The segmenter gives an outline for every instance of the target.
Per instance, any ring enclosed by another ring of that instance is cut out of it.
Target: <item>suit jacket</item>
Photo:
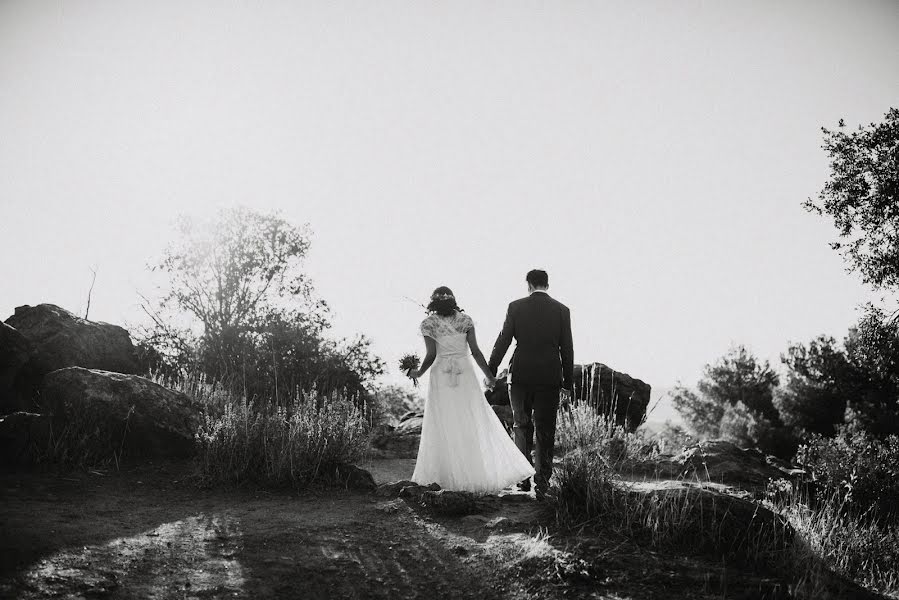
[[[488,365],[495,375],[513,339],[517,342],[510,364],[511,380],[513,384],[560,386],[570,390],[573,382],[573,345],[569,309],[546,293],[537,292],[509,304],[503,328],[496,341]]]

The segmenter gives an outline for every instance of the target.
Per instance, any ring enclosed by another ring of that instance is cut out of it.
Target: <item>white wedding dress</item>
[[[473,325],[471,318],[461,312],[449,317],[432,314],[421,323],[421,334],[436,340],[437,356],[429,372],[429,386],[417,459],[412,481],[422,485],[437,483],[445,490],[479,492],[495,492],[534,475],[534,469],[515,445],[482,393],[467,343],[467,332]]]

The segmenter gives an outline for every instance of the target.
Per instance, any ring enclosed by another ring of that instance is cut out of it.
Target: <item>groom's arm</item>
[[[512,341],[514,334],[514,325],[513,304],[509,304],[503,327],[494,345],[488,365],[493,375],[496,376],[499,367]]]
[[[570,311],[566,306],[562,313],[562,332],[560,343],[560,354],[563,371],[563,380],[562,387],[571,391],[573,384],[573,342],[571,328]]]

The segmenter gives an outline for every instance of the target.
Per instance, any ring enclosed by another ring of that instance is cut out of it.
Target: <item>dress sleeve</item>
[[[436,335],[434,329],[434,321],[431,317],[427,317],[421,322],[420,327],[420,331],[421,335],[433,338],[431,339],[436,339]]]
[[[461,332],[466,333],[474,327],[474,323],[472,318],[468,315],[464,313],[461,314],[460,324]]]

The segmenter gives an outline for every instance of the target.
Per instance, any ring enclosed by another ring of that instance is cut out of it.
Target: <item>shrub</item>
[[[341,467],[349,465],[360,459],[367,445],[364,418],[351,401],[337,396],[325,400],[308,398],[289,409],[282,407],[258,407],[251,402],[236,401],[226,405],[220,414],[206,413],[196,434],[199,469],[203,480],[210,484],[222,483],[238,485],[251,482],[268,487],[285,487],[302,488],[319,483],[326,484],[335,480]]]
[[[814,436],[797,451],[796,461],[807,469],[814,489],[818,497],[828,498],[832,496],[840,499],[841,511],[857,515],[867,514],[871,518],[882,521],[895,521],[899,514],[899,436],[892,435],[880,440],[863,430],[842,426],[834,438]]]

